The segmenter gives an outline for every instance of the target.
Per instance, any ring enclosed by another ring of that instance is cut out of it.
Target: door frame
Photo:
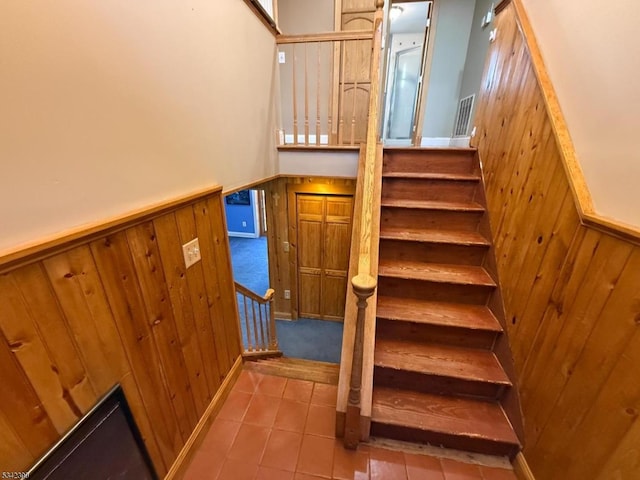
[[[355,197],[355,186],[310,183],[308,184],[287,184],[288,216],[289,261],[290,273],[290,288],[291,314],[292,320],[299,319],[299,309],[298,288],[299,286],[297,246],[298,242],[297,219],[297,194],[338,195],[345,195]],[[352,216],[351,229],[353,224],[353,213]]]

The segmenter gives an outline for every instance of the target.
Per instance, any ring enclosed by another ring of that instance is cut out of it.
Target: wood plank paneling
[[[163,268],[166,274],[166,281],[169,295],[173,309],[173,314],[189,380],[189,384],[193,391],[193,398],[196,408],[195,415],[198,419],[204,412],[209,402],[209,390],[196,330],[194,314],[184,260],[181,254],[181,243],[175,215],[166,215],[153,221],[154,230],[165,232],[157,241]]]
[[[186,276],[196,326],[198,339],[209,392],[207,404],[212,400],[221,383],[222,377],[217,357],[215,336],[213,330],[213,302],[209,303],[205,283],[203,262],[198,262],[186,271]],[[194,212],[192,206],[187,206],[176,211],[175,215],[180,237],[180,244],[184,244],[197,237],[197,233]]]
[[[201,239],[200,246],[203,257],[203,267],[214,274],[206,275],[204,279],[208,302],[212,307],[212,320],[217,357],[221,372],[228,372],[231,366],[229,347],[226,340],[227,336],[226,327],[223,316],[224,306],[220,286],[224,280],[222,272],[218,268],[218,262],[214,252],[214,231],[209,219],[211,214],[207,201],[201,201],[194,205],[194,211],[197,235]]]
[[[507,327],[517,372],[525,425],[525,456],[537,478],[562,478],[568,480],[590,478],[636,478],[640,476],[637,445],[631,443],[639,438],[640,387],[636,379],[640,373],[640,333],[638,327],[640,316],[640,247],[635,243],[582,223],[574,181],[567,176],[569,172],[556,128],[548,111],[548,100],[540,85],[513,6],[509,5],[496,17],[497,39],[490,47],[480,94],[476,123],[478,134],[474,140],[481,158],[500,278],[503,285]]]
[[[238,331],[226,230],[218,188],[150,208],[149,214],[142,211],[122,217],[122,223],[108,221],[101,236],[99,225],[93,225],[84,238],[77,232],[67,242],[48,242],[45,250],[18,263],[6,263],[0,278],[0,373],[3,394],[0,398],[0,462],[5,470],[25,470],[54,443],[117,382],[121,383],[158,475],[165,476],[239,355]],[[202,261],[186,270],[180,246],[198,235],[200,239]]]
[[[127,230],[126,235],[132,257],[134,267],[146,313],[146,320],[151,331],[163,370],[165,383],[171,400],[176,420],[182,436],[182,442],[185,442],[197,422],[194,405],[191,397],[189,380],[178,338],[164,275],[160,261],[155,231],[150,221]]]
[[[23,345],[17,344],[9,344],[4,334],[0,331],[0,377],[2,381],[2,395],[0,399],[0,409],[11,429],[7,431],[7,439],[15,434],[25,446],[31,457],[35,458],[43,452],[58,439],[58,433],[50,417],[45,410],[42,402],[34,388],[33,384],[25,374],[18,361],[16,353]],[[2,452],[8,456],[2,456],[2,463],[12,470],[19,470],[24,465],[19,463],[20,454],[16,452],[9,456],[10,449],[6,449]],[[16,441],[13,446],[20,444]],[[0,315],[4,315],[1,309]]]
[[[13,274],[0,277],[0,326],[7,341],[42,402],[46,412],[59,434],[63,433],[72,426],[81,414],[80,410],[77,405],[69,395],[68,382],[64,386],[60,373],[60,368],[51,357],[42,337],[42,333],[38,327],[37,321],[32,315]]]
[[[92,242],[91,248],[105,286],[106,294],[114,314],[115,320],[131,365],[132,372],[137,379],[146,408],[150,411],[151,417],[157,419],[155,435],[166,464],[170,464],[179,451],[182,441],[163,376],[162,365],[153,337],[144,305],[125,233],[121,232],[99,241]]]

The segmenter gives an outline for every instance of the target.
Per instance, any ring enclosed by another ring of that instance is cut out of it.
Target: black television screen
[[[154,480],[158,479],[132,415],[121,387],[117,385],[108,393],[46,454],[34,466],[29,472],[29,479],[48,480],[74,480],[79,479],[106,480],[119,479]]]

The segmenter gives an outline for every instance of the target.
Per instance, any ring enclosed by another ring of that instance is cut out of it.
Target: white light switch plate
[[[283,51],[279,51],[278,54],[278,60],[280,64],[282,64],[286,63],[286,59],[285,52]]]
[[[201,256],[198,237],[183,245],[183,254],[186,268],[188,268],[194,264],[201,260]]]

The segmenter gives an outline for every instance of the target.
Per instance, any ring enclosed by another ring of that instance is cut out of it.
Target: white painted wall
[[[353,178],[357,177],[358,161],[359,155],[358,151],[331,152],[313,151],[280,151],[279,156],[279,172],[284,175],[307,176],[344,177]]]
[[[598,213],[635,226],[640,226],[640,151],[637,140],[640,126],[640,92],[638,77],[640,73],[640,43],[637,38],[640,15],[640,3],[630,0],[607,2],[592,0],[523,0],[563,112]]]
[[[438,4],[434,21],[436,25],[436,32],[433,44],[434,51],[428,83],[422,136],[438,138],[451,136],[457,110],[459,96],[474,10],[475,0],[441,0]]]
[[[275,148],[275,124],[278,79],[274,37],[241,0],[193,0],[186,2],[163,0],[111,0],[107,2],[78,0],[3,0],[0,4],[0,254],[58,232],[120,214],[214,184],[230,189],[277,173],[277,152]]]
[[[334,0],[278,0],[278,26],[283,33],[287,35],[302,34],[308,34],[332,31],[334,30]]]
[[[484,27],[482,27],[482,20],[496,0],[477,0],[473,18],[463,76],[459,98],[461,99],[473,94],[476,95],[471,114],[472,121],[475,114],[480,87],[489,45],[489,37],[490,33],[493,28],[493,21]]]

